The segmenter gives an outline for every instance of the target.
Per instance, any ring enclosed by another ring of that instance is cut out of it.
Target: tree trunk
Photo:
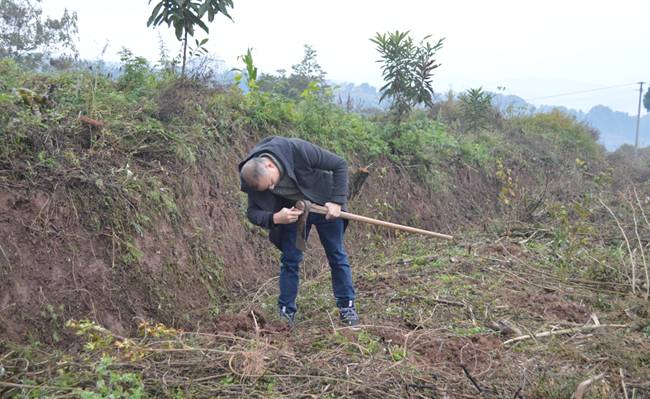
[[[187,39],[188,33],[186,29],[185,32],[183,44],[183,52],[182,69],[181,76],[184,77],[185,77],[186,56],[187,48]]]

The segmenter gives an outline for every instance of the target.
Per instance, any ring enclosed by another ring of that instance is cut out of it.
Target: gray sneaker
[[[279,313],[280,320],[284,322],[292,329],[295,325],[295,312],[287,312],[286,307],[287,306],[284,306],[280,308]]]
[[[345,307],[339,308],[340,314],[340,321],[347,326],[353,327],[360,325],[360,318],[355,309],[353,305],[352,307]]]

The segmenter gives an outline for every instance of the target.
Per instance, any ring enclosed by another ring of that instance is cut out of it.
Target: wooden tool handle
[[[358,221],[370,224],[382,226],[404,231],[426,235],[449,240],[453,240],[453,236],[439,233],[403,225],[397,224],[363,216],[347,212],[341,211],[340,217],[345,219]],[[309,208],[311,213],[312,212],[326,215],[328,212],[327,207],[311,203]],[[296,206],[298,209],[304,209],[304,205],[299,201]]]

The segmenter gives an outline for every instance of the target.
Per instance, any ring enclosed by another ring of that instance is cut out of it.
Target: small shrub
[[[110,369],[113,363],[113,359],[109,356],[103,356],[96,367],[97,379],[94,390],[85,390],[79,395],[83,399],[101,399],[105,398],[120,399],[139,399],[147,397],[143,383],[140,377],[133,373],[120,373]]]
[[[484,128],[487,124],[489,116],[492,111],[492,101],[493,95],[484,91],[480,87],[477,89],[470,89],[460,95],[459,99],[466,131],[476,132]]]
[[[135,56],[128,48],[124,48],[119,52],[122,65],[122,72],[117,81],[117,85],[118,89],[129,93],[129,97],[139,97],[151,91],[156,82],[156,76],[152,71],[146,58],[139,56]]]

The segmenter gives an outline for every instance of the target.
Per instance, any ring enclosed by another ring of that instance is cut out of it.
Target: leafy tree
[[[322,68],[318,63],[316,59],[317,53],[310,45],[306,44],[304,46],[304,54],[301,62],[292,66],[293,74],[295,76],[311,82],[315,82],[318,84],[324,84],[324,79],[326,74]]]
[[[643,102],[644,106],[649,113],[650,111],[650,86],[643,99]]]
[[[303,58],[301,62],[292,66],[293,73],[290,75],[288,84],[289,88],[289,95],[295,98],[303,94],[307,90],[311,92],[322,91],[327,87],[325,80],[325,72],[316,60],[317,52],[309,45],[305,43]]]
[[[485,127],[492,107],[492,103],[493,95],[483,90],[481,87],[475,89],[470,89],[459,96],[466,131],[477,131]]]
[[[317,52],[309,45],[305,43],[303,58],[301,62],[292,66],[292,74],[287,77],[285,70],[278,70],[278,75],[266,74],[261,74],[258,84],[260,90],[265,91],[278,93],[290,98],[298,99],[306,92],[313,94],[318,92],[321,96],[326,92],[327,86],[325,80],[326,73],[319,64],[316,58]]]
[[[54,65],[59,61],[76,57],[78,53],[75,44],[77,32],[77,14],[66,9],[60,19],[42,18],[41,0],[0,0],[0,58],[9,57],[29,67],[36,67],[44,61],[49,59],[50,64]],[[51,58],[56,55],[58,59]]]
[[[381,89],[382,94],[380,98],[380,102],[387,98],[392,100],[391,109],[395,112],[397,123],[403,121],[413,107],[419,104],[432,105],[433,91],[431,79],[434,69],[440,66],[433,57],[443,44],[444,37],[431,46],[428,40],[430,36],[424,37],[420,43],[416,44],[410,36],[409,31],[403,32],[396,31],[383,34],[377,33],[375,37],[370,40],[377,45],[377,49],[381,56],[382,74],[386,83]]]
[[[185,77],[185,69],[187,56],[188,42],[188,36],[194,36],[196,25],[209,34],[209,28],[202,19],[207,14],[209,23],[213,21],[215,16],[220,13],[232,20],[228,12],[228,8],[233,8],[233,0],[204,0],[200,1],[186,0],[161,0],[155,6],[146,25],[156,27],[164,23],[169,26],[173,25],[177,39],[183,43],[183,51],[181,75]],[[207,43],[207,38],[195,44],[200,48]]]

